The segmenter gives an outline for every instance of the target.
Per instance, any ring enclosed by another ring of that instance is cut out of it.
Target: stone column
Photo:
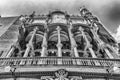
[[[58,57],[62,57],[62,49],[61,51],[62,46],[61,42],[60,33],[61,28],[59,26],[55,29],[57,29],[58,39],[57,47],[58,49]]]
[[[92,48],[92,46],[86,36],[82,28],[80,26],[79,29],[81,31],[84,38],[87,44],[87,47],[91,53],[91,54],[93,58],[97,58],[97,57],[94,52]]]
[[[92,27],[91,31],[94,35],[94,39],[95,39],[99,42],[98,45],[103,49],[104,49],[109,58],[113,58],[112,59],[114,58],[111,54],[108,49],[105,48],[105,43],[102,41],[101,40],[97,34],[97,32],[98,28],[96,27],[90,26]]]
[[[6,56],[6,58],[9,58],[12,54],[15,49],[15,46],[13,44],[10,49],[10,50]]]
[[[107,54],[108,55],[110,59],[114,59],[114,58],[111,54],[108,49],[104,48],[106,49],[104,49]]]
[[[115,46],[113,49],[113,46],[111,46],[108,44],[105,45],[113,51],[112,53],[111,51],[111,55],[116,59],[119,59],[118,51],[119,50],[115,49]]]
[[[110,52],[106,47],[107,47],[99,38],[98,40],[99,44],[102,50],[103,49],[104,50],[109,58],[112,59],[114,58]]]
[[[62,44],[60,43],[57,44],[58,50],[58,57],[62,57],[62,52],[61,47],[62,49]]]
[[[45,57],[45,51],[47,48],[47,40],[46,39],[47,33],[45,31],[44,35],[42,45],[41,57]]]
[[[27,49],[26,49],[24,54],[23,57],[27,57],[29,52],[30,52],[31,46],[31,44],[28,44],[26,45]]]
[[[71,47],[74,52],[75,57],[79,57],[79,55],[77,49],[77,45],[73,37],[73,35],[71,31],[72,27],[72,26],[71,22],[70,25],[68,29],[70,39],[71,45]]]
[[[37,30],[37,27],[36,27],[33,32],[31,39],[30,38],[28,45],[27,43],[27,48],[25,52],[23,57],[27,57],[29,52],[30,52],[30,48],[31,50],[33,45],[33,40]]]

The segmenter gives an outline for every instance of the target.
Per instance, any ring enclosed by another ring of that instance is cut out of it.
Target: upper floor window
[[[71,23],[75,24],[79,23],[83,24],[87,24],[87,22],[83,19],[75,19],[71,21],[73,22]]]
[[[53,15],[52,19],[52,23],[66,23],[67,22],[64,15],[58,14],[57,15]]]
[[[42,19],[34,19],[33,23],[44,23],[42,24],[46,23],[46,20]]]

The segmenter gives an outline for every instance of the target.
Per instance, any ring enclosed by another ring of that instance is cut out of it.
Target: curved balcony
[[[51,23],[62,23],[66,24],[67,22],[67,20],[65,19],[54,19],[56,20],[51,20]]]
[[[52,19],[54,20],[50,20],[48,21],[49,25],[49,26],[53,26],[58,25],[67,26],[67,20],[65,19]]]
[[[69,72],[70,76],[77,76],[81,75],[82,77],[93,78],[104,78],[109,76],[110,79],[115,79],[113,78],[120,79],[120,73],[115,73],[112,75],[105,70],[110,67],[112,64],[117,63],[119,66],[120,64],[120,60],[116,59],[101,59],[85,58],[72,58],[64,57],[66,58],[58,57],[33,57],[31,58],[1,58],[0,61],[0,79],[9,78],[36,78],[40,79],[40,76],[51,76],[55,74],[53,73],[60,69],[64,69]],[[12,68],[14,72],[11,71]],[[15,72],[14,70],[15,68]]]
[[[46,19],[33,19],[35,20],[31,23],[34,24],[38,23],[42,24],[46,24]]]
[[[11,63],[12,62],[14,66],[27,66],[27,65],[31,66],[29,65],[34,66],[46,65],[50,66],[48,65],[59,66],[59,65],[66,66],[85,66],[100,67],[108,67],[115,63],[118,63],[116,64],[120,65],[120,60],[118,59],[103,59],[89,58],[80,58],[70,57],[72,58],[68,57],[28,57],[26,58],[0,58],[0,66],[9,66]],[[61,61],[60,65],[59,62],[59,61]]]

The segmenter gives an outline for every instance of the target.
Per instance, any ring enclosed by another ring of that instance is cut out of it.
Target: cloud
[[[0,0],[0,10],[2,14],[6,16],[7,15],[11,15],[15,14],[13,15],[18,14],[16,15],[23,13],[23,14],[28,13],[33,11],[31,10],[35,10],[39,13],[40,12],[45,12],[49,10],[58,8],[60,9],[67,10],[73,13],[75,12],[75,14],[78,10],[78,8],[84,5],[91,9],[95,10],[99,9],[104,5],[108,4],[110,1],[111,0],[103,0],[105,1],[97,0],[63,0],[65,1],[57,0]]]
[[[112,7],[108,9],[108,13],[106,14],[108,14],[108,18],[112,21],[116,22],[116,21],[120,20],[120,3],[114,3],[114,5],[110,6]]]
[[[0,14],[3,16],[11,16],[15,15],[28,14],[28,15],[32,13],[32,11],[36,11],[38,15],[39,14],[48,14],[49,10],[59,9],[64,10],[69,12],[67,13],[74,14],[79,14],[79,7],[84,6],[85,6],[93,13],[97,16],[98,16],[98,17],[105,26],[106,27],[111,31],[115,33],[119,24],[120,16],[119,17],[120,11],[120,5],[119,7],[120,3],[120,0],[101,0],[103,1],[99,0],[63,0],[65,1],[61,0],[0,0]]]

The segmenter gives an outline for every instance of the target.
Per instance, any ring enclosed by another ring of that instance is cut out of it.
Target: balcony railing
[[[7,66],[11,65],[11,63],[15,66],[48,66],[46,65],[50,66],[48,65],[59,66],[84,66],[99,67],[108,67],[115,63],[119,65],[120,65],[120,60],[116,59],[112,60],[114,59],[100,59],[86,58],[71,58],[67,57],[63,58],[59,57],[36,57],[30,58],[31,57],[27,58],[0,58],[0,66]]]

